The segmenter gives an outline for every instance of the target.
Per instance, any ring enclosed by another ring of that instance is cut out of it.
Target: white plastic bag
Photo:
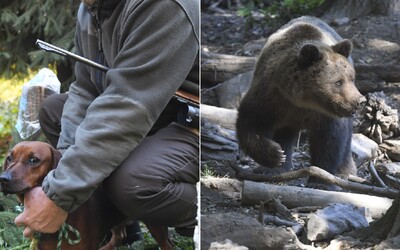
[[[40,106],[44,99],[49,96],[56,93],[60,93],[60,83],[55,73],[49,69],[45,68],[39,71],[32,79],[23,85],[21,98],[20,99],[18,117],[17,122],[15,127],[19,135],[22,140],[30,139],[32,140],[37,139],[34,137],[38,137],[40,133],[40,126],[38,116]]]

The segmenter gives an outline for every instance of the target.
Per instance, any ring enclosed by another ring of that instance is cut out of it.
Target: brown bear
[[[351,150],[352,128],[352,117],[355,111],[365,99],[359,92],[355,86],[355,73],[350,55],[352,48],[352,42],[342,38],[329,26],[318,18],[304,16],[293,20],[271,35],[263,48],[257,61],[251,85],[238,108],[237,135],[240,148],[262,166],[272,168],[282,166],[284,171],[292,170],[292,158],[293,146],[300,130],[306,129],[309,133],[311,164],[326,170],[333,174],[356,174],[356,168],[352,158]]]

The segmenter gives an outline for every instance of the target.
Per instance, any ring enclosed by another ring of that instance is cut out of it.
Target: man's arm
[[[25,237],[29,238],[33,238],[35,232],[52,233],[56,232],[67,219],[68,213],[59,207],[44,194],[43,190],[39,187],[35,187],[30,190],[24,194],[24,211],[15,218],[15,224],[18,226],[26,226],[23,233]]]

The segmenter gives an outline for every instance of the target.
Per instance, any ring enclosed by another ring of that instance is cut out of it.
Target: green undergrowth
[[[118,250],[158,250],[159,248],[156,242],[152,237],[150,233],[144,225],[143,224],[141,225],[143,240],[135,242],[132,245],[128,246],[119,247]],[[174,250],[193,250],[194,248],[194,243],[192,238],[180,236],[171,228],[170,230],[169,228],[169,234],[174,244]]]
[[[16,227],[14,223],[15,217],[21,212],[21,208],[17,200],[16,196],[12,195],[5,196],[0,192],[0,249],[9,250],[25,249],[29,249],[30,240],[23,237],[23,228]]]

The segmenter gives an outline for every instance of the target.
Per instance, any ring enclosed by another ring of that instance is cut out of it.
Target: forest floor
[[[266,38],[274,32],[279,26],[272,26],[260,19],[254,21],[252,26],[245,22],[244,18],[237,15],[235,10],[220,7],[216,9],[202,9],[201,26],[202,50],[223,54],[243,56],[257,56],[259,53]],[[332,27],[343,37],[350,39],[353,43],[354,47],[352,55],[355,63],[369,64],[400,65],[400,17],[364,16],[339,26]],[[255,218],[259,212],[255,207],[241,206],[241,183],[235,179],[235,172],[223,161],[202,161],[202,167],[201,214],[210,214],[228,212],[238,212]],[[385,83],[376,91],[383,91],[393,101],[391,106],[400,110],[400,83]],[[309,156],[307,150],[307,143],[305,139],[295,151],[294,158],[295,168],[308,166]],[[205,179],[215,177],[220,178],[218,188],[207,185]],[[304,186],[304,180],[293,182],[283,184],[290,185]]]

